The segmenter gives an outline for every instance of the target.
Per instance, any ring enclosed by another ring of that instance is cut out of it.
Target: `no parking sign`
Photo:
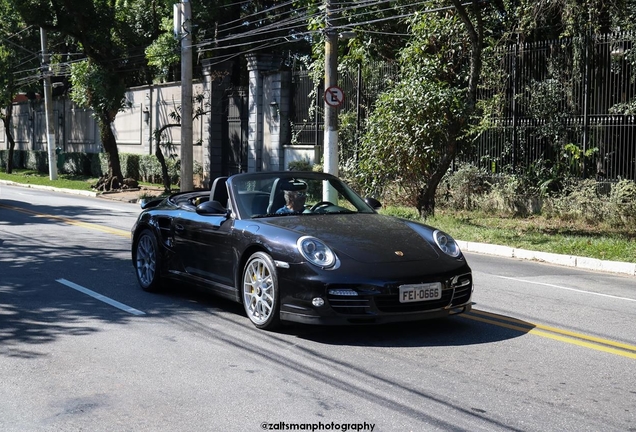
[[[342,89],[336,86],[331,87],[327,88],[324,94],[324,99],[327,104],[332,107],[338,107],[343,103],[344,99],[344,93]]]

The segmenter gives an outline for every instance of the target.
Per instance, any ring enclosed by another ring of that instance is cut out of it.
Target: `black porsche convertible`
[[[337,177],[322,173],[292,171],[249,173],[216,178],[210,191],[183,192],[142,204],[142,210],[132,230],[132,258],[139,284],[146,291],[159,291],[170,279],[188,282],[243,304],[247,315],[257,328],[272,329],[284,321],[318,324],[369,324],[435,318],[470,311],[473,286],[472,273],[456,242],[448,234],[423,224],[379,214],[380,202],[371,198],[363,199]]]

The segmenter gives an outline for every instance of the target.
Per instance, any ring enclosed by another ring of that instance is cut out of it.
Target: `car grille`
[[[470,275],[463,275],[458,278],[455,284],[456,288],[455,288],[452,302],[451,306],[458,306],[467,303],[470,299],[472,292],[472,279]]]
[[[444,289],[440,300],[408,303],[399,302],[398,286],[391,287],[390,294],[380,294],[376,291],[369,291],[369,287],[345,287],[360,294],[357,296],[349,296],[328,294],[328,301],[334,311],[340,314],[357,316],[381,313],[403,313],[428,311],[463,305],[469,301],[472,293],[472,278],[469,273],[443,282]]]
[[[343,296],[329,295],[328,298],[330,304],[334,311],[341,314],[350,315],[366,315],[370,310],[370,301],[368,298],[354,297],[354,298]]]

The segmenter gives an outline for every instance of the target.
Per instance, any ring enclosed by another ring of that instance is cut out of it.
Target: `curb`
[[[534,251],[503,246],[456,240],[461,250],[465,252],[469,252],[485,254],[496,256],[543,262],[568,267],[589,270],[621,274],[632,276],[636,276],[636,263],[632,263],[612,261],[606,261],[593,258],[565,255],[543,252]]]
[[[92,197],[97,197],[98,193],[90,191],[86,191],[69,189],[59,188],[48,186],[27,184],[23,183],[18,183],[4,180],[0,180],[0,184],[24,187],[41,190],[46,190],[77,195]]]

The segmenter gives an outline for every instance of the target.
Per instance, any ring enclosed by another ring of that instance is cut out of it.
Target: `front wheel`
[[[248,317],[256,327],[260,329],[271,330],[277,327],[280,323],[278,281],[277,279],[276,268],[272,259],[268,254],[261,252],[256,252],[249,259],[243,271],[242,284],[242,294],[244,307]]]
[[[150,292],[155,292],[161,290],[160,265],[160,258],[157,240],[155,236],[150,230],[146,229],[140,234],[136,244],[135,261],[135,268],[138,281],[143,290]]]

